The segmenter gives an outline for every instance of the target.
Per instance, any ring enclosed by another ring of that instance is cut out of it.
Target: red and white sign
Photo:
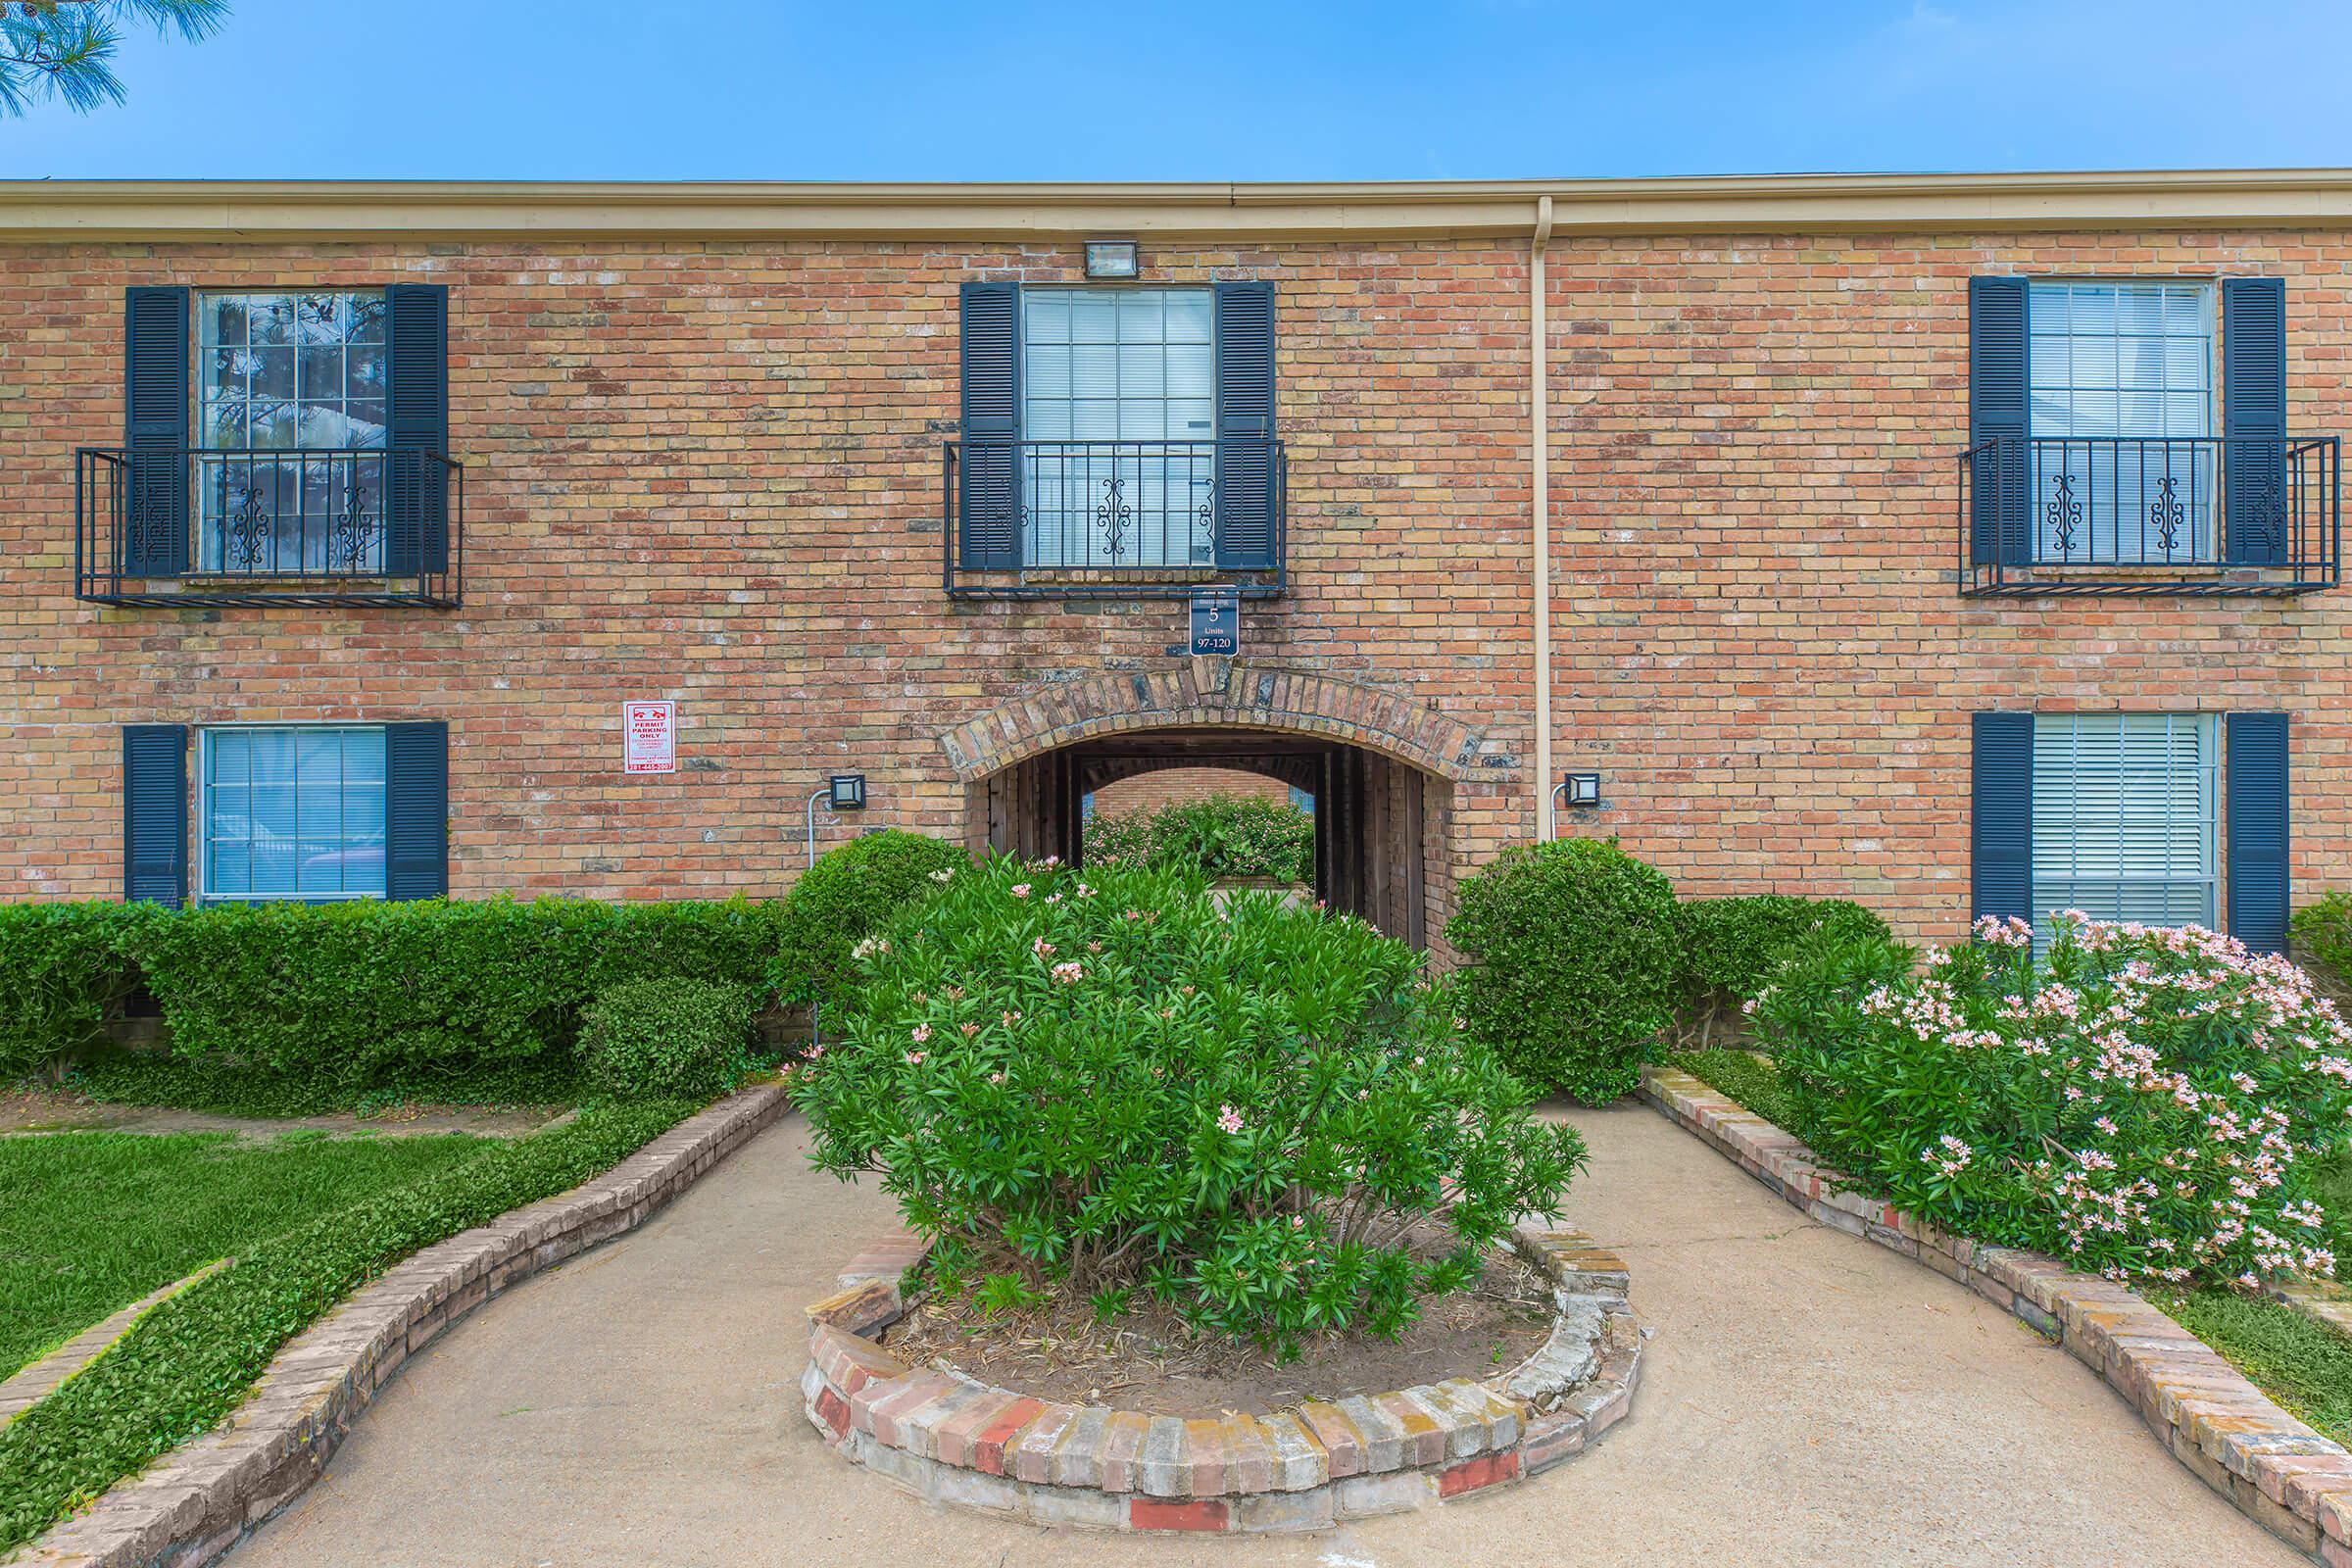
[[[673,701],[638,701],[624,703],[624,771],[628,773],[664,773],[676,771],[675,721]]]

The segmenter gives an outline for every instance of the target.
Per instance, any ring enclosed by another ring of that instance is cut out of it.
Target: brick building
[[[1599,803],[1560,808],[1557,832],[1614,834],[1690,890],[1854,895],[1916,934],[1948,938],[1971,911],[2072,904],[2276,935],[2288,901],[2352,877],[2335,433],[2352,412],[2352,173],[2257,172],[1261,187],[1027,187],[0,184],[0,649],[10,691],[0,872],[7,898],[774,894],[801,864],[809,797],[837,772],[865,776],[863,815],[819,813],[823,839],[885,823],[1033,852],[1071,849],[1084,794],[1157,768],[1239,767],[1314,795],[1325,894],[1434,944],[1466,869],[1550,827],[1553,786],[1593,774]],[[625,771],[623,704],[672,702],[673,770]],[[1239,596],[1239,653],[1192,658],[1187,598],[1208,584]]]

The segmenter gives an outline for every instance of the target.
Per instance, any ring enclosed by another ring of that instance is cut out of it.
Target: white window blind
[[[2034,722],[2033,811],[2033,907],[2037,931],[2045,932],[2049,911],[2076,907],[2097,918],[2164,925],[2215,922],[2217,726],[2211,715],[2132,714],[2036,715]]]
[[[2041,560],[2063,563],[2214,560],[2215,457],[2207,438],[2213,434],[2215,300],[2213,285],[2195,282],[2077,282],[2046,280],[2029,285],[2030,437],[2034,439],[2035,514]]]
[[[385,731],[379,727],[294,726],[279,728],[227,728],[203,731],[202,894],[206,899],[323,901],[385,895]]]
[[[1024,562],[1033,566],[1178,566],[1214,562],[1215,309],[1210,289],[1023,289],[1022,294],[1022,373]]]

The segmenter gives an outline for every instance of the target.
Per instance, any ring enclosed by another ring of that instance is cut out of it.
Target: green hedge
[[[1087,863],[1197,870],[1212,878],[1265,877],[1298,884],[1313,879],[1314,821],[1312,815],[1286,803],[1254,798],[1220,797],[1167,806],[1153,812],[1096,813],[1084,829]]]
[[[564,1192],[610,1167],[682,1118],[693,1106],[683,1102],[650,1102],[589,1110],[569,1123],[488,1149],[476,1159],[328,1214],[256,1248],[142,1317],[103,1357],[0,1431],[0,1555],[20,1545],[157,1457],[212,1429],[236,1406],[281,1346],[362,1286],[416,1250],[520,1206]]]
[[[152,905],[32,904],[0,906],[0,1084],[57,1069],[93,1047],[125,996],[142,983],[159,1006],[178,1061],[222,1066],[274,1082],[331,1087],[336,1098],[375,1085],[422,1086],[470,1078],[533,1079],[574,1067],[584,1010],[598,995],[639,981],[683,979],[738,990],[756,1009],[813,1001],[847,963],[852,944],[938,872],[969,863],[959,849],[892,831],[856,840],[825,857],[781,899],[617,904],[576,899],[223,905],[171,911]]]
[[[1680,905],[1678,925],[1684,979],[1685,1022],[1710,1040],[1717,1025],[1756,994],[1801,940],[1818,931],[1833,940],[1889,941],[1891,933],[1884,920],[1862,906],[1843,900],[1811,900],[1788,895],[1758,895],[1693,900]]]
[[[589,1079],[608,1095],[624,1100],[666,1095],[705,1100],[731,1089],[747,1069],[754,1013],[749,994],[740,986],[677,976],[627,981],[602,991],[584,1013],[580,1052]]]

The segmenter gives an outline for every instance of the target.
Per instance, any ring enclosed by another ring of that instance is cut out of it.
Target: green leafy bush
[[[674,976],[622,982],[601,991],[583,1014],[580,1050],[589,1080],[608,1095],[622,1099],[661,1097],[706,1100],[732,1089],[746,1068],[753,1014],[750,997],[740,986]]]
[[[850,976],[852,948],[863,938],[883,927],[904,904],[926,897],[971,860],[960,849],[942,841],[895,829],[862,836],[826,853],[795,882],[782,902],[771,977],[775,991],[786,1004],[805,1005],[835,1001]]]
[[[1891,933],[1884,920],[1859,905],[1843,900],[1811,900],[1783,894],[1691,900],[1678,906],[1686,1011],[1710,1038],[1718,1021],[1755,995],[1799,939],[1820,931],[1832,942],[1888,940]]]
[[[773,907],[739,899],[722,903],[620,904],[551,898],[524,904],[509,900],[225,905],[189,909],[140,926],[128,945],[164,1013],[177,1054],[233,1056],[275,1072],[365,1083],[398,1072],[426,1074],[570,1055],[583,1008],[601,989],[635,978],[678,974],[764,991],[774,925]]]
[[[0,1554],[5,1554],[167,1451],[209,1431],[233,1410],[281,1346],[352,1293],[417,1250],[574,1186],[605,1170],[681,1119],[693,1106],[677,1101],[592,1108],[571,1122],[509,1143],[487,1144],[480,1155],[438,1174],[379,1194],[242,1251],[223,1268],[166,1301],[138,1321],[108,1353],[0,1430]]]
[[[2333,891],[2294,913],[2290,921],[2290,933],[2300,950],[2306,953],[2326,972],[2318,977],[2339,992],[2352,987],[2352,893]]]
[[[1212,878],[1269,878],[1286,883],[1305,883],[1313,880],[1313,816],[1286,803],[1252,798],[1214,797],[1206,800],[1170,805],[1152,812],[1097,813],[1086,823],[1085,858],[1088,864],[1196,869]]]
[[[2061,914],[2045,961],[2036,962],[2024,921],[1981,920],[1969,945],[1934,955],[1921,977],[1897,968],[1901,951],[1880,943],[1822,944],[1805,961],[1787,962],[1753,1005],[1810,1143],[1832,1163],[1896,1204],[1982,1239],[2042,1249],[2118,1279],[2232,1282],[2244,1288],[2286,1269],[2326,1276],[2335,1266],[2323,1179],[2345,1149],[2352,1106],[2352,1031],[2296,966],[2208,931],[2107,923]]]
[[[1682,980],[1678,913],[1671,883],[1662,873],[1624,853],[1613,840],[1566,839],[1507,850],[1462,883],[1447,936],[1464,959],[1464,1009],[1472,1034],[1492,1046],[1510,1069],[1542,1090],[1563,1090],[1588,1103],[1603,1103],[1631,1091],[1638,1081],[1641,1045],[1670,1022]]]
[[[137,984],[137,970],[124,949],[134,931],[163,912],[152,906],[106,903],[38,903],[0,906],[0,1083],[55,1072],[101,1038],[105,1021]]]
[[[1241,893],[1222,908],[1199,874],[1119,867],[1075,869],[1000,860],[955,876],[936,898],[862,943],[847,1036],[794,1072],[792,1094],[813,1124],[815,1162],[845,1178],[873,1171],[912,1226],[934,1239],[934,1282],[1003,1306],[1045,1287],[1109,1313],[1138,1289],[1173,1305],[1201,1329],[1295,1348],[1307,1333],[1357,1329],[1395,1335],[1417,1316],[1420,1300],[1474,1282],[1484,1253],[1523,1211],[1552,1213],[1584,1152],[1574,1132],[1531,1117],[1531,1092],[1457,1024],[1446,984],[1424,979],[1418,954],[1353,918],[1287,907],[1271,893]]]

